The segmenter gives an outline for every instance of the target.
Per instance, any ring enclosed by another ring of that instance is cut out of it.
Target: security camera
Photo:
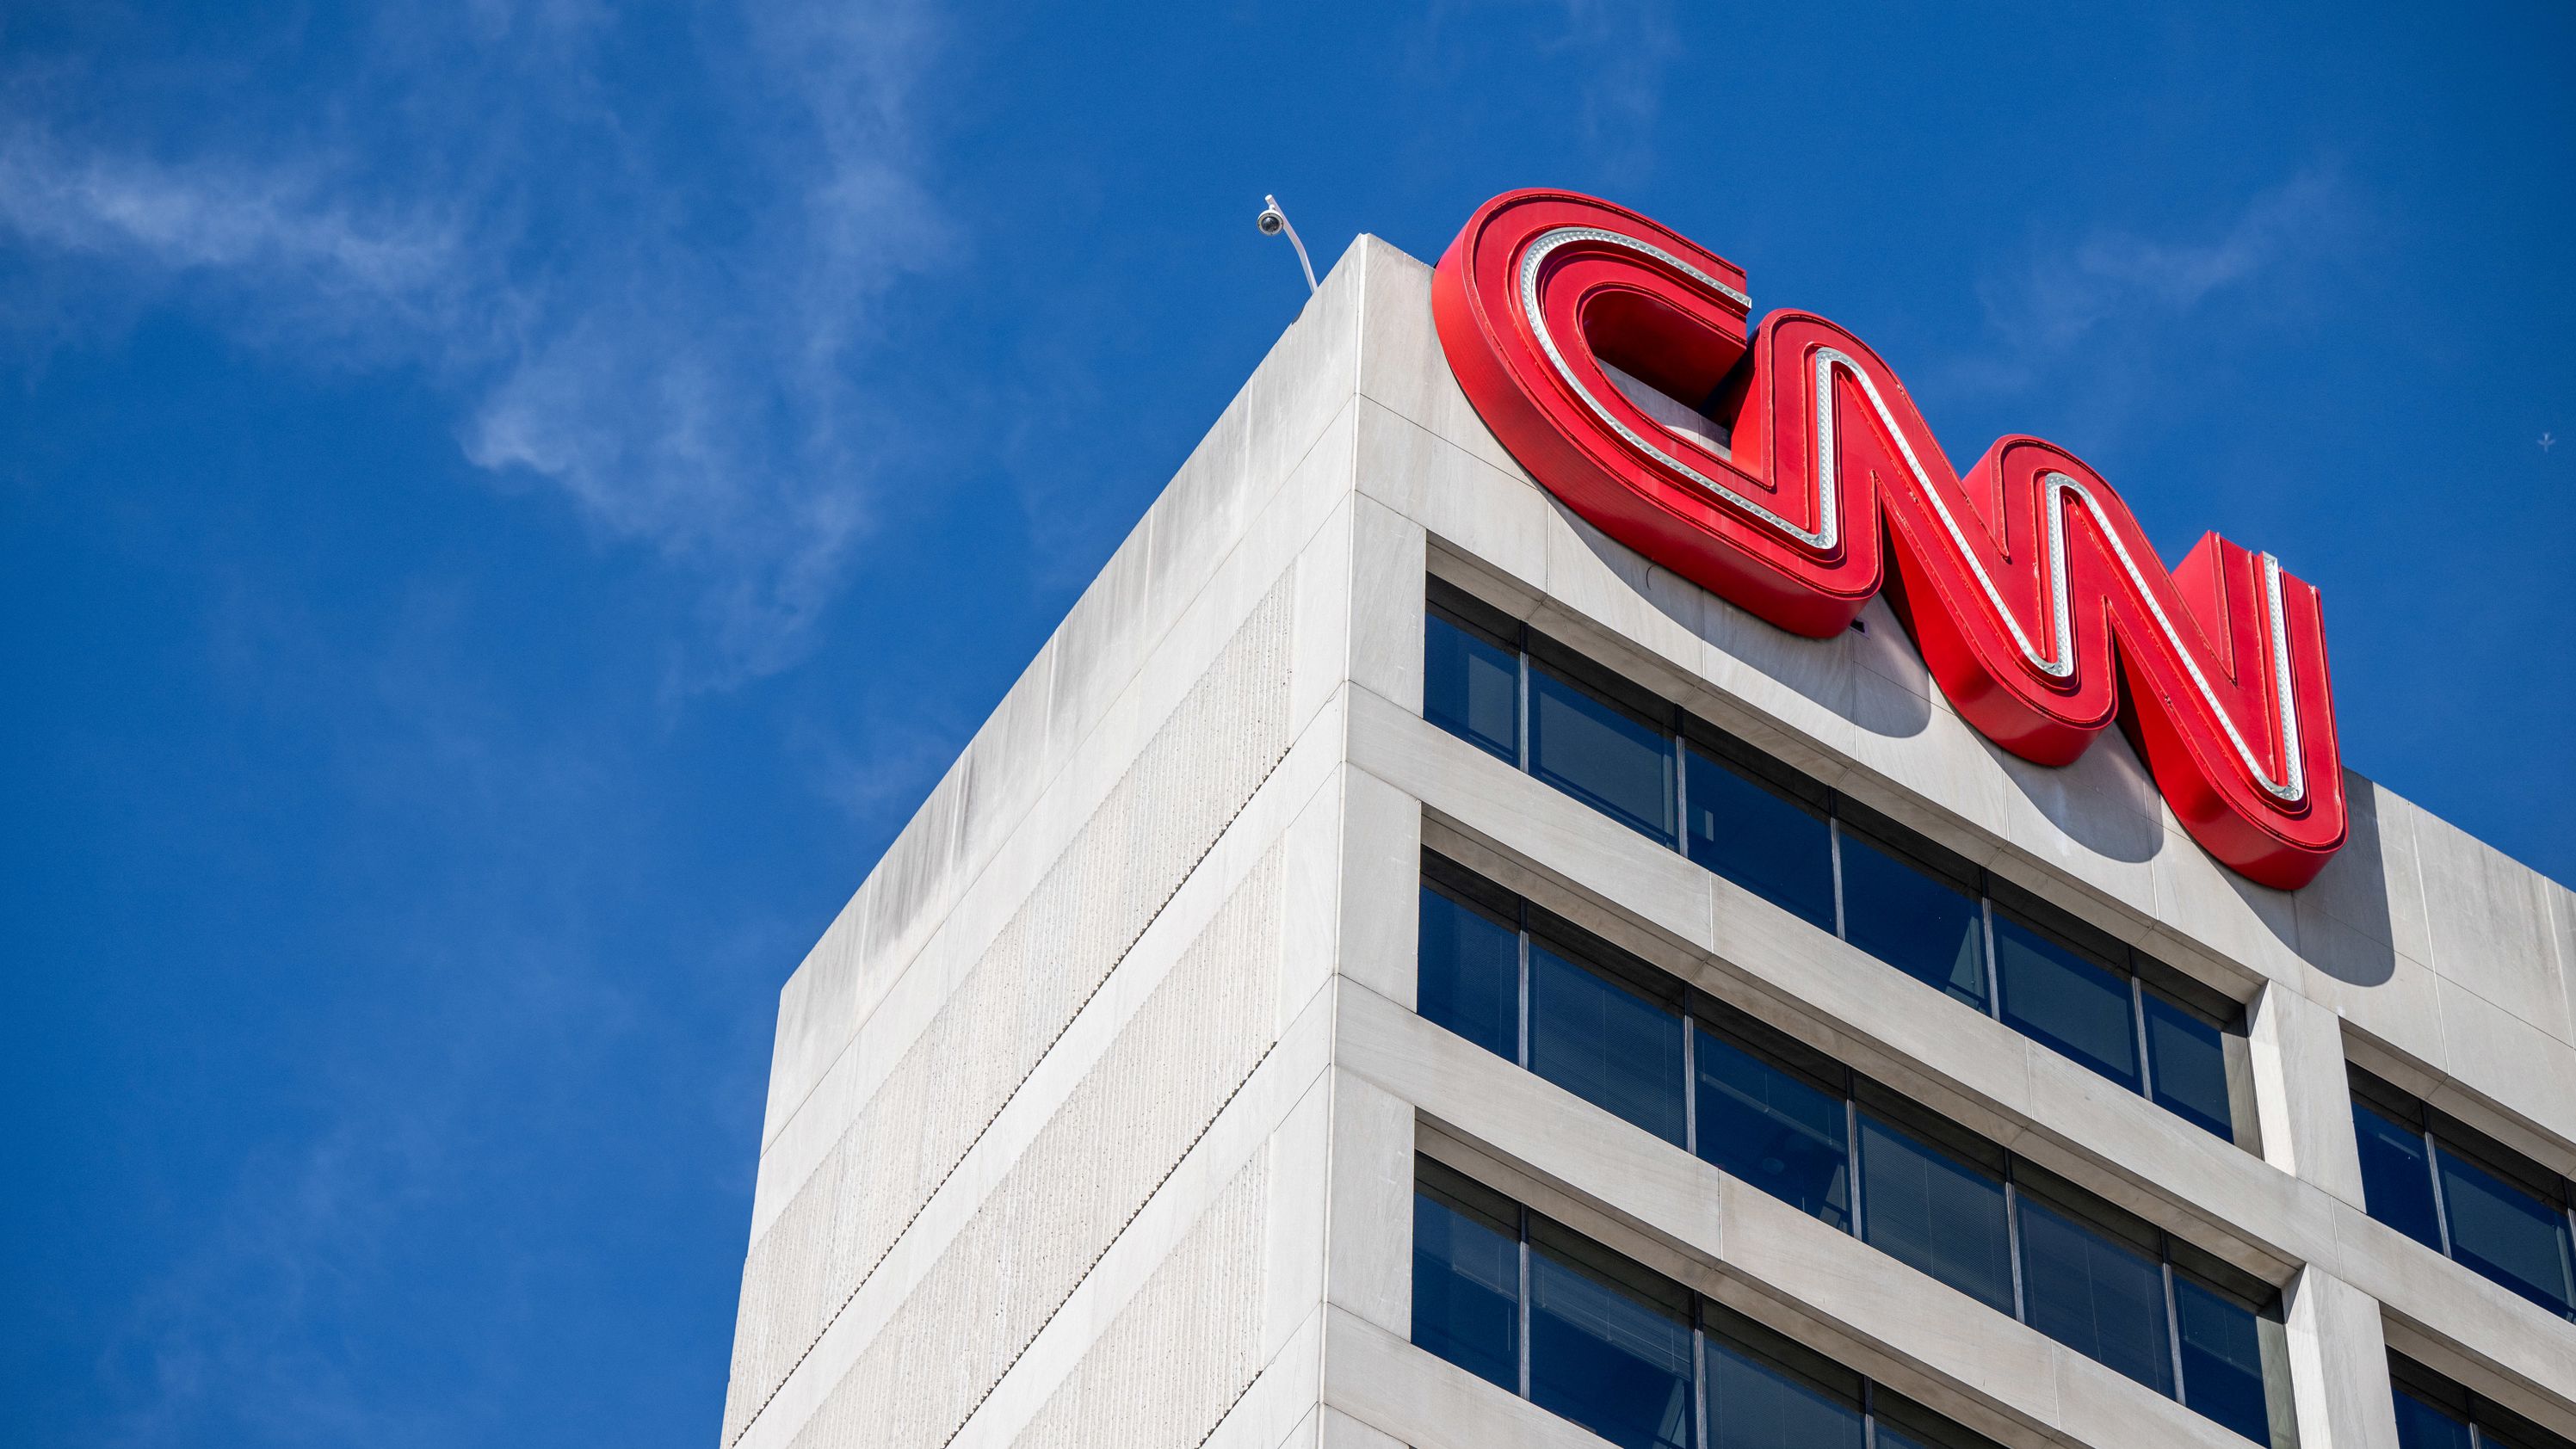
[[[1316,289],[1316,282],[1302,242],[1277,202],[1275,196],[1265,195],[1265,208],[1256,218],[1257,229],[1265,236],[1286,235],[1294,248],[1311,293]]]

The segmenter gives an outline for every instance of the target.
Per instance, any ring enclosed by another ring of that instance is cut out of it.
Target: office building
[[[2025,763],[1964,723],[1883,598],[1832,639],[1789,635],[1611,541],[1535,482],[1470,406],[1434,328],[1431,267],[1365,237],[1349,250],[784,987],[723,1436],[727,1449],[1115,1444],[1124,1449],[1575,1449],[1578,1445],[2507,1447],[2563,1449],[2576,1432],[2568,1173],[2576,1167],[2576,905],[2570,893],[2357,773],[2341,776],[2350,833],[2310,885],[2282,892],[2228,870],[2189,835],[2120,731],[2063,768]]]

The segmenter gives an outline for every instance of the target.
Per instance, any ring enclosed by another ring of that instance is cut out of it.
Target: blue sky
[[[2562,6],[1758,6],[1217,4],[1155,11],[722,0],[630,11],[574,0],[231,7],[21,0],[0,14],[0,747],[1,1137],[0,1401],[25,1445],[708,1445],[717,1430],[777,986],[1302,300],[1292,257],[1250,224],[1275,190],[1324,264],[1363,229],[1432,259],[1478,201],[1517,185],[1571,185],[1638,207],[1749,268],[1756,306],[1820,310],[1874,343],[1963,462],[2004,431],[2048,435],[2112,477],[2170,558],[2208,527],[2269,550],[2324,590],[2347,761],[2561,880],[2576,879],[2567,586],[2576,549],[2576,15]]]

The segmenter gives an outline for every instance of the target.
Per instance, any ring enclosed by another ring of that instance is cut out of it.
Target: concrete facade
[[[2290,1394],[2303,1449],[2395,1449],[2389,1346],[2564,1434],[2576,1434],[2576,1329],[2367,1216],[2344,1072],[2353,1060],[2564,1174],[2576,1168],[2576,897],[2364,778],[2350,776],[2354,837],[2316,884],[2292,896],[2247,884],[2190,843],[2116,734],[2067,770],[2028,766],[1983,741],[1949,709],[1883,605],[1865,634],[1791,638],[1606,541],[1539,490],[1477,420],[1440,357],[1424,265],[1367,237],[1352,247],[783,989],[723,1440],[750,1449],[871,1445],[1578,1446],[1602,1441],[1410,1344],[1411,1203],[1417,1152],[1440,1160],[2006,1445],[2242,1445],[2229,1432],[1414,1014],[1418,861],[1427,845],[2283,1290]],[[1983,1016],[1889,984],[1888,967],[1423,721],[1423,589],[1436,574],[2246,1005],[2259,1152],[2219,1140]]]

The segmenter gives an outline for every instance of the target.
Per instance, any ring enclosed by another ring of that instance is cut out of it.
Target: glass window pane
[[[1698,1153],[1708,1162],[1846,1231],[1849,1226],[1846,1119],[1843,1100],[1765,1062],[1703,1028],[1694,1028],[1698,1100]]]
[[[1875,846],[1854,831],[1845,830],[1841,841],[1846,936],[1852,943],[1903,972],[1983,1011],[1986,1002],[1980,904],[1973,895]]]
[[[1862,1449],[1863,1423],[1859,1405],[1711,1335],[1706,1346],[1710,1449]]]
[[[2222,1029],[2151,991],[2142,992],[2154,1101],[2224,1140],[2234,1140]]]
[[[1418,1008],[1421,1015],[1512,1061],[1518,1057],[1518,951],[1516,930],[1425,884],[1420,892]]]
[[[2161,1269],[2156,1259],[2023,1194],[2018,1196],[2027,1322],[2048,1336],[2168,1396],[2174,1388]]]
[[[1866,1114],[1860,1118],[1863,1238],[1892,1256],[2008,1314],[2013,1310],[2012,1272],[2003,1186],[1998,1179]]]
[[[1684,1139],[1682,1021],[1678,1014],[1533,941],[1529,946],[1531,979],[1530,1070],[1678,1146]]]
[[[2179,1330],[2185,1403],[2199,1413],[2259,1443],[2270,1443],[2270,1421],[2263,1377],[2257,1316],[2252,1310],[2178,1273],[2174,1285]]]
[[[2426,1150],[2421,1135],[2355,1099],[2354,1114],[2368,1215],[2439,1251],[2441,1247]]]
[[[1507,761],[1517,761],[1518,713],[1517,660],[1515,654],[1436,615],[1426,615],[1424,715],[1429,721]]]
[[[1699,751],[1686,751],[1689,828],[1686,846],[1691,859],[1830,933],[1835,923],[1830,828],[1823,817],[1745,777]]]
[[[1688,1449],[1692,1442],[1691,1329],[1678,1314],[1539,1244],[1532,1244],[1531,1399],[1541,1407],[1568,1418],[1613,1443],[1635,1449]]]
[[[1873,1415],[1875,1422],[1874,1449],[1999,1449],[1992,1441],[1880,1386],[1873,1395]]]
[[[2057,944],[1998,911],[1995,920],[1996,967],[2002,1020],[2016,1029],[2133,1091],[2142,1088],[2129,979]]]
[[[2394,1394],[2399,1449],[2470,1449],[2471,1441],[2467,1424],[2442,1409],[2400,1388]]]
[[[1530,767],[1540,778],[1638,830],[1666,843],[1673,842],[1674,743],[1667,734],[1634,718],[1541,668],[1531,669]]]
[[[2571,1246],[2567,1218],[2554,1206],[2445,1150],[2437,1157],[2454,1258],[2466,1266],[2564,1317],[2571,1312]]]
[[[1411,1337],[1416,1345],[1517,1394],[1518,1390],[1518,1233],[1418,1189],[1415,1199]]]

